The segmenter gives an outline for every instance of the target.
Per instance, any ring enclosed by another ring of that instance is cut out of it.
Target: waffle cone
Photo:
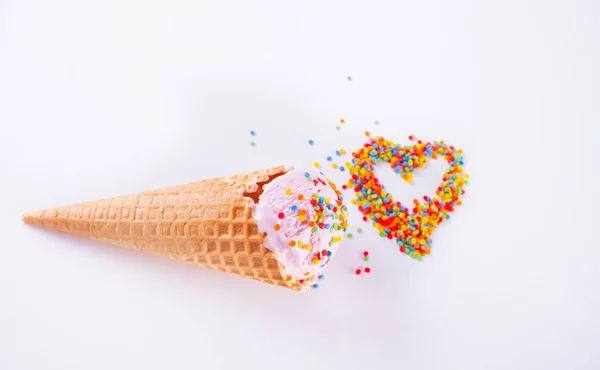
[[[62,232],[193,264],[296,290],[307,290],[315,278],[298,281],[288,274],[272,252],[264,247],[265,233],[260,231],[252,215],[252,206],[262,191],[262,185],[289,171],[282,166],[235,176],[216,178],[168,188],[27,213],[23,217],[24,222],[51,230]]]

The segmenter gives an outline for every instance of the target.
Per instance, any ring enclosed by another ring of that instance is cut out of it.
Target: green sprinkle
[[[339,126],[340,125],[336,126],[336,130],[338,130],[338,131],[342,128]]]
[[[377,120],[375,120],[374,123],[375,125],[379,125],[380,122]]]
[[[353,238],[353,234],[349,233],[348,232],[347,236],[350,240],[351,239]]]
[[[385,232],[383,232],[383,231],[378,234],[382,237],[386,237],[387,236]]]
[[[369,257],[367,256],[365,256],[364,259],[365,262],[368,262],[369,261]]]
[[[312,228],[312,232],[314,233],[318,232],[318,226],[317,228],[316,226]]]
[[[256,143],[254,142],[250,142],[250,145],[253,147],[257,146],[256,145]]]
[[[361,228],[357,228],[357,232],[360,233],[364,232],[363,231],[363,229]]]

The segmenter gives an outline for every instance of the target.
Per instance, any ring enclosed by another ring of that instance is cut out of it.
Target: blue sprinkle
[[[317,284],[312,285],[313,288],[317,288],[320,286]]]
[[[345,171],[345,167],[344,166],[340,166],[340,171],[344,172]]]
[[[350,81],[352,81],[352,77],[351,76],[347,76],[347,80]]]
[[[328,160],[326,161],[332,161],[332,157],[330,156],[329,155],[326,159]]]
[[[257,135],[256,134],[255,131],[251,130],[253,131],[250,131],[250,135],[253,136]]]
[[[304,176],[308,178],[309,176],[310,178],[310,173],[306,172],[305,171]]]
[[[292,211],[296,211],[298,207],[296,206],[298,205],[294,205],[291,207]]]
[[[313,145],[314,143],[314,141],[313,140],[309,140],[308,143],[309,145]]]
[[[324,280],[324,275],[318,275],[318,279],[322,280],[323,278]]]
[[[329,250],[327,253],[327,256],[331,256],[332,254],[331,250],[330,252]]]
[[[341,155],[339,151],[336,151],[336,155],[338,156],[342,156]]]

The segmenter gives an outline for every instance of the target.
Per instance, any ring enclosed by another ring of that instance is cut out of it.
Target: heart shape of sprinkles
[[[348,169],[351,175],[347,187],[354,189],[356,197],[352,201],[364,216],[363,221],[370,219],[381,236],[396,241],[400,251],[420,260],[426,255],[430,254],[432,241],[431,237],[437,226],[450,217],[456,206],[461,206],[460,196],[465,193],[464,186],[468,184],[469,175],[463,173],[463,160],[462,151],[446,144],[442,141],[430,143],[418,141],[415,145],[402,146],[380,137],[370,139],[362,148],[352,154],[352,164]],[[450,167],[444,172],[442,182],[436,190],[436,196],[432,197],[425,195],[422,201],[414,199],[413,204],[409,206],[393,200],[391,194],[387,192],[374,173],[374,167],[381,163],[389,163],[393,171],[401,175],[404,180],[411,183],[414,170],[425,166],[429,158],[436,159],[440,157],[444,158]]]

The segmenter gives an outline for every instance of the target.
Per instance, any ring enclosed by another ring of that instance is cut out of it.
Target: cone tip
[[[21,221],[28,224],[33,224],[38,217],[36,217],[36,212],[26,212],[28,213],[24,213],[21,217]]]

